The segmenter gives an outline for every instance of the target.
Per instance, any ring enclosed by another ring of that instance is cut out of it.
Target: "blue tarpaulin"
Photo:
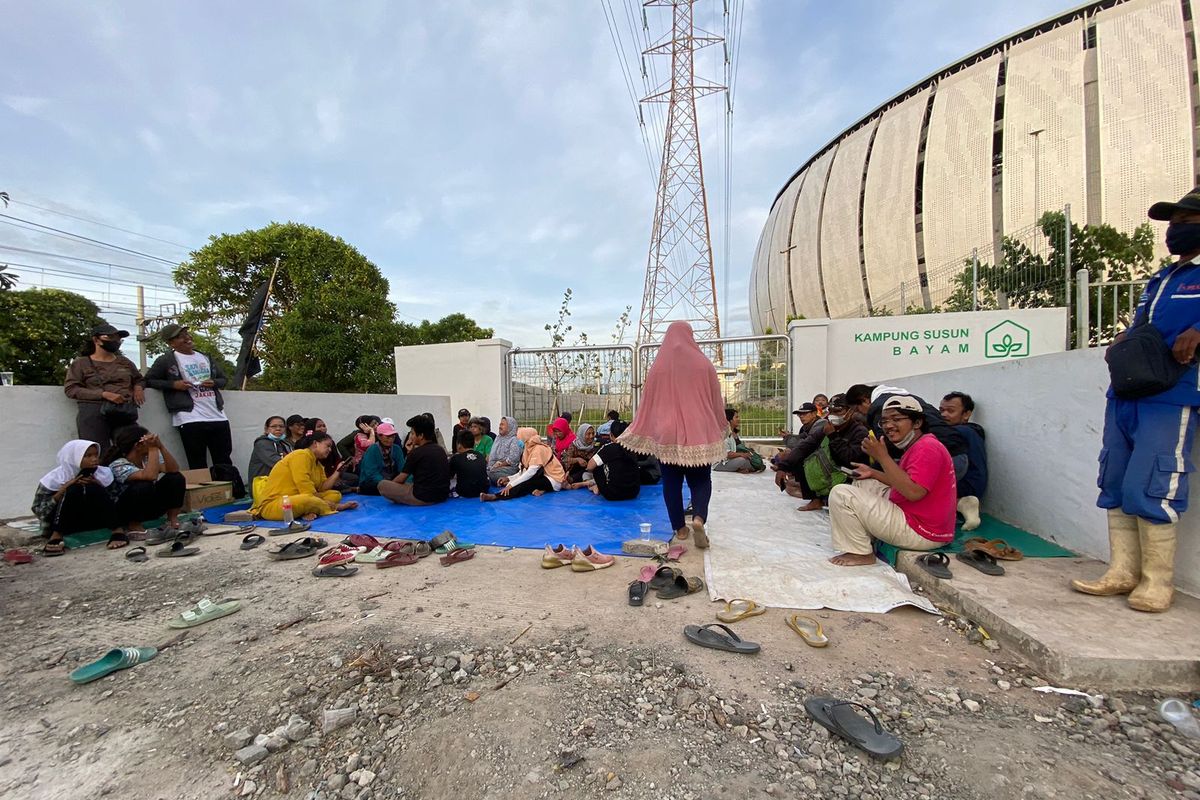
[[[343,499],[359,501],[360,508],[318,518],[311,524],[314,531],[341,534],[361,533],[383,538],[429,539],[445,530],[453,531],[459,541],[495,546],[540,549],[546,544],[591,545],[601,552],[618,555],[623,541],[640,537],[639,524],[649,522],[652,526],[650,537],[664,541],[671,539],[671,530],[663,502],[661,485],[642,486],[640,497],[629,501],[608,501],[585,490],[563,491],[542,496],[487,503],[474,499],[458,498],[434,506],[416,507],[396,505],[381,497],[349,495]],[[207,509],[204,514],[209,523],[220,523],[227,512],[247,508],[244,503]],[[261,527],[282,527],[282,523],[259,521]]]

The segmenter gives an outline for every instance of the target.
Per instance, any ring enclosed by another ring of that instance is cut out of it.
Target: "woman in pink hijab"
[[[656,457],[661,464],[664,500],[676,539],[687,539],[688,529],[684,521],[683,482],[687,481],[693,509],[693,527],[697,548],[709,547],[705,526],[712,491],[711,466],[725,458],[725,405],[714,366],[695,343],[690,325],[678,320],[669,326],[658,353],[645,378],[641,400],[634,420],[618,440],[627,450]]]

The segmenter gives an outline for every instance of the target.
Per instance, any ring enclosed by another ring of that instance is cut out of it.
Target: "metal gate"
[[[505,360],[504,413],[540,431],[563,411],[571,411],[574,424],[603,422],[609,410],[617,410],[626,421],[635,413],[643,379],[656,357],[659,343],[638,345],[622,345],[521,349],[512,349]],[[788,428],[791,409],[791,341],[784,335],[721,338],[696,342],[715,366],[726,404],[739,410],[743,438],[775,438],[780,428]]]
[[[781,428],[787,428],[792,407],[791,392],[791,341],[787,335],[765,335],[761,336],[734,337],[697,341],[698,345],[714,364],[726,405],[738,409],[740,416],[740,433],[743,438],[776,438]],[[643,379],[651,367],[660,346],[657,342],[638,346],[638,370]],[[639,391],[642,383],[640,378],[636,384]]]
[[[635,354],[633,345],[614,345],[528,349],[514,348],[505,358],[506,375],[504,405],[507,415],[514,416],[522,426],[531,426],[541,431],[564,411],[571,411],[575,426],[584,421],[594,424],[603,423],[609,410],[617,410],[625,420],[630,419],[634,410]]]

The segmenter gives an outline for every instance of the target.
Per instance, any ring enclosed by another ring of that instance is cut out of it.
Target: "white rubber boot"
[[[966,496],[958,500],[957,507],[957,511],[964,516],[963,530],[969,531],[977,529],[981,525],[980,510],[980,503],[977,497],[973,496]]]
[[[1125,514],[1119,509],[1108,509],[1108,520],[1110,547],[1110,564],[1108,570],[1099,580],[1093,581],[1072,580],[1070,585],[1077,591],[1087,594],[1101,596],[1128,594],[1137,587],[1141,578],[1142,556],[1139,535],[1139,520],[1135,517]]]
[[[1169,609],[1173,599],[1173,576],[1176,547],[1176,527],[1175,523],[1155,524],[1143,519],[1138,519],[1141,554],[1141,581],[1128,597],[1128,604],[1133,609],[1146,612],[1161,613]]]

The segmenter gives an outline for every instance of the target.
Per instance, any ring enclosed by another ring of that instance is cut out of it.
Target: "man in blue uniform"
[[[1195,358],[1200,339],[1200,186],[1175,203],[1157,202],[1147,212],[1152,220],[1167,221],[1166,248],[1179,260],[1152,276],[1137,306],[1134,324],[1147,322],[1159,330],[1177,363],[1191,365],[1174,386],[1158,394],[1131,401],[1108,394],[1102,449],[1100,454],[1098,506],[1108,510],[1111,555],[1109,570],[1097,581],[1073,580],[1071,586],[1078,591],[1095,595],[1128,594],[1128,606],[1140,611],[1165,612],[1172,603],[1177,519],[1187,508],[1188,474],[1192,469],[1191,454],[1200,398],[1200,379]]]

